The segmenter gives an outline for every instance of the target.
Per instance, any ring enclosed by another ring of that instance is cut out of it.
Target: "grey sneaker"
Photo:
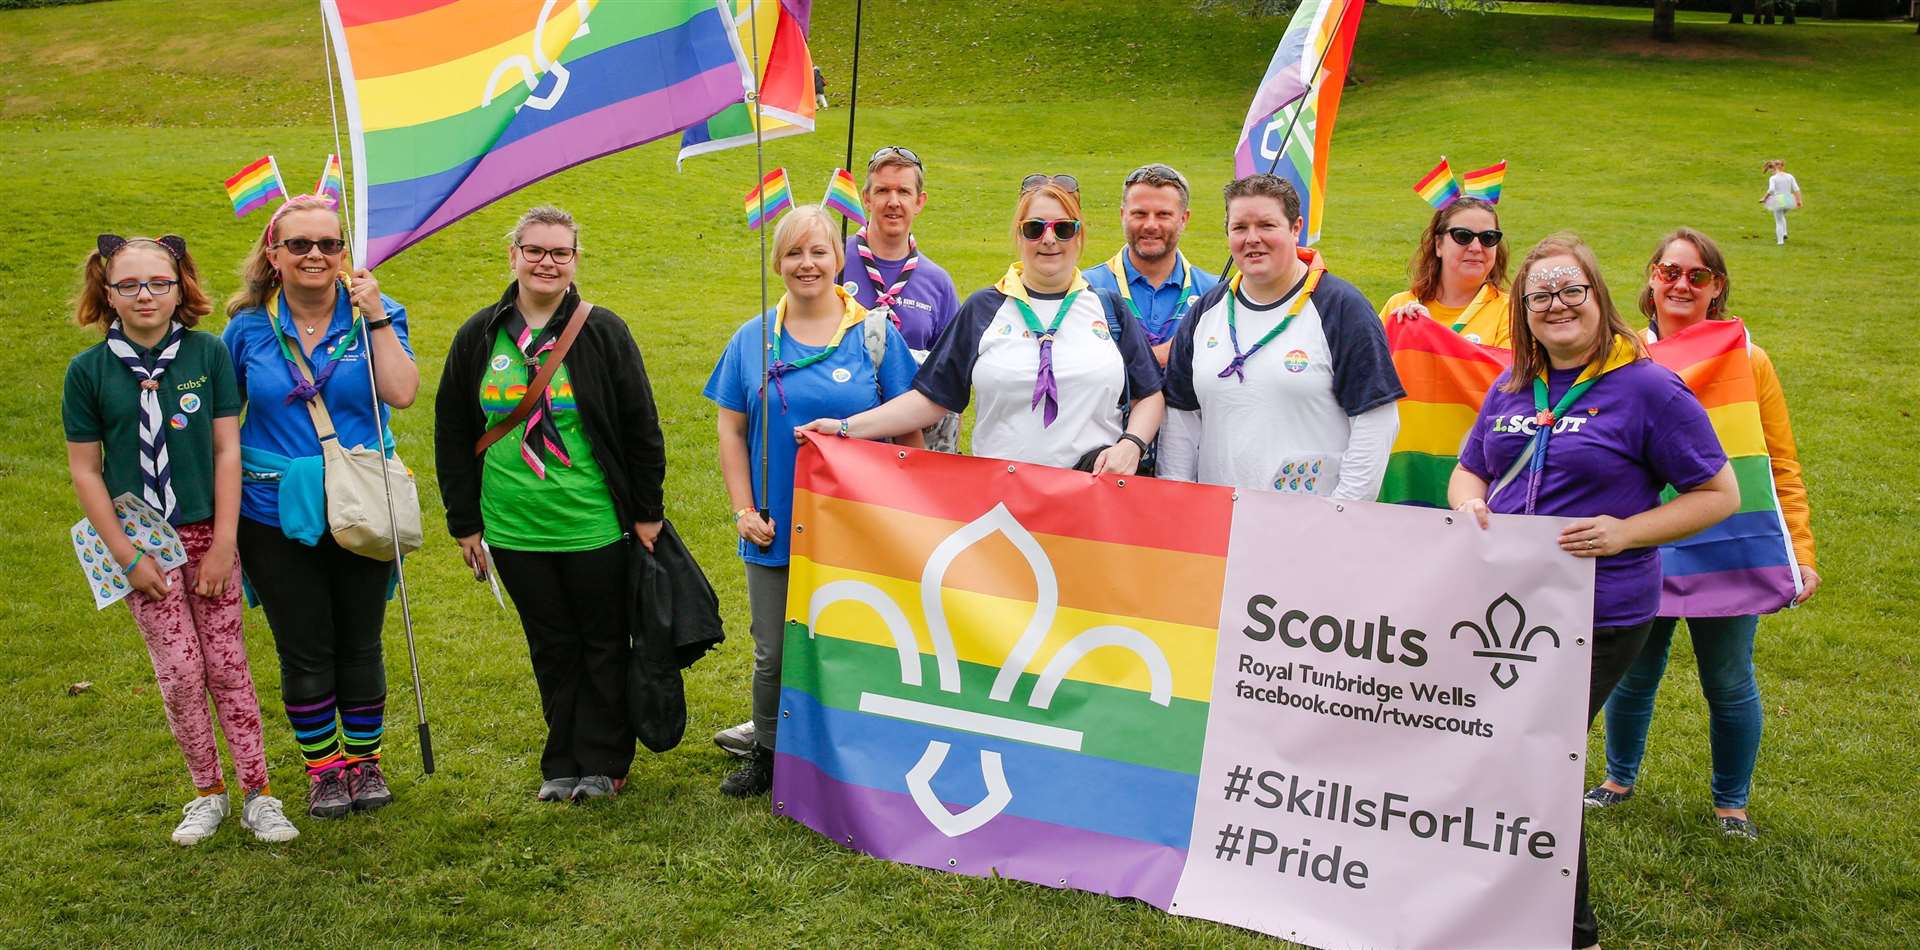
[[[756,745],[756,732],[753,722],[751,720],[718,732],[713,737],[714,743],[723,750],[735,756],[746,757],[751,756]]]
[[[309,802],[308,813],[310,817],[326,819],[337,818],[347,815],[353,809],[353,800],[348,785],[347,774],[350,770],[345,768],[329,769],[312,779],[309,790]]]
[[[573,796],[576,786],[582,781],[577,777],[561,777],[545,780],[540,786],[536,797],[538,801],[547,802],[562,802],[569,801]]]
[[[182,808],[184,817],[171,834],[171,839],[174,843],[185,846],[195,845],[211,837],[228,814],[230,809],[227,794],[222,793],[197,797]]]
[[[241,825],[252,832],[257,840],[273,843],[292,841],[299,836],[299,831],[284,814],[283,804],[277,798],[257,792],[248,793],[241,814]]]
[[[571,800],[576,803],[580,803],[595,799],[614,797],[618,793],[620,786],[624,784],[624,780],[616,780],[604,775],[589,775],[579,779],[571,795]]]
[[[367,811],[378,809],[392,802],[393,796],[377,761],[369,760],[358,763],[347,771],[347,784],[350,791],[352,810]]]

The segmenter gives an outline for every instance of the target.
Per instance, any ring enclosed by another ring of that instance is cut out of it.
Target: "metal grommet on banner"
[[[948,862],[947,862],[950,867],[957,867],[957,859],[953,858],[949,858]]]
[[[1059,878],[1058,881],[1059,885],[1063,887],[1068,885],[1068,878]]]
[[[850,834],[845,836],[845,842],[848,846],[852,846],[854,842],[854,837]]]
[[[1122,488],[1126,485],[1126,481],[1124,478],[1116,479],[1116,487],[1122,487]]]
[[[1012,465],[1007,465],[1007,471],[1012,474],[1015,470],[1015,467]]]
[[[1454,523],[1453,517],[1449,515],[1445,517],[1445,523],[1450,525]]]
[[[897,457],[902,460],[907,459],[907,453],[905,450],[901,450],[897,453]]]
[[[1571,871],[1567,868],[1563,868],[1559,870],[1564,877],[1571,876]]]
[[[1582,637],[1576,637],[1575,639],[1576,645],[1586,645],[1586,638]]]
[[[1336,512],[1344,512],[1344,505],[1336,503],[1335,508]]]
[[[1579,752],[1569,752],[1569,761],[1577,761],[1579,757]]]
[[[1237,501],[1240,496],[1239,492],[1237,490],[1231,493],[1231,499]]]
[[[796,533],[803,533],[805,529],[803,524],[797,524],[793,527]]]
[[[791,716],[790,710],[782,710],[782,718],[787,718]]]
[[[776,810],[784,810],[785,806],[785,802],[776,802],[775,805]]]

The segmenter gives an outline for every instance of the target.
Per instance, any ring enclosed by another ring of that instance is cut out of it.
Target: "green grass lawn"
[[[74,575],[63,529],[79,516],[67,480],[57,410],[65,361],[96,338],[64,319],[76,269],[98,232],[187,234],[221,296],[260,218],[234,222],[219,181],[270,149],[294,188],[308,188],[331,144],[317,14],[312,4],[121,2],[0,13],[0,202],[17,225],[0,257],[0,350],[10,357],[0,401],[0,672],[7,713],[0,723],[3,943],[276,945],[359,943],[844,945],[1258,945],[1258,936],[1092,895],[922,871],[860,857],[713,789],[730,764],[704,737],[746,715],[749,657],[744,590],[713,455],[713,410],[698,394],[723,340],[757,305],[755,240],[740,224],[737,200],[753,181],[750,150],[673,165],[673,145],[661,142],[562,174],[452,227],[381,268],[383,287],[409,307],[425,382],[419,406],[396,417],[401,449],[420,474],[430,545],[408,563],[440,772],[419,774],[397,609],[389,619],[390,763],[399,802],[374,817],[302,825],[294,845],[260,847],[233,826],[192,851],[166,843],[188,788],[139,639],[123,608],[94,613]],[[1458,17],[1378,4],[1368,9],[1334,147],[1323,251],[1375,301],[1404,287],[1406,257],[1427,214],[1409,188],[1444,151],[1461,169],[1509,159],[1504,225],[1518,246],[1567,228],[1592,241],[1624,301],[1657,235],[1680,223],[1705,228],[1730,252],[1736,310],[1775,357],[1792,402],[1827,583],[1810,606],[1763,621],[1759,663],[1768,719],[1752,808],[1766,836],[1747,846],[1725,843],[1708,824],[1706,717],[1688,647],[1678,646],[1638,797],[1592,822],[1596,895],[1611,946],[1896,946],[1920,928],[1920,825],[1911,802],[1920,763],[1913,639],[1919,553],[1913,499],[1920,346],[1910,329],[1920,173],[1912,154],[1920,93],[1920,41],[1905,24],[1727,26],[1719,14],[1682,15],[1677,44],[1650,45],[1648,11],[1516,4],[1512,14]],[[502,232],[534,201],[559,202],[583,220],[585,292],[627,317],[647,354],[668,432],[670,511],[719,586],[733,639],[689,674],[690,726],[683,748],[637,761],[627,796],[603,808],[536,807],[539,712],[518,623],[463,573],[432,486],[430,398],[452,330],[506,282]],[[867,4],[858,151],[908,143],[931,165],[922,246],[971,291],[1004,268],[1014,184],[1027,171],[1073,172],[1085,183],[1094,260],[1116,247],[1119,176],[1147,159],[1173,162],[1199,191],[1186,250],[1209,269],[1225,258],[1218,196],[1242,113],[1285,22],[1194,11],[1192,2],[873,3]],[[806,200],[823,184],[845,145],[852,3],[820,0],[813,43],[835,98],[817,133],[770,146]],[[268,629],[254,611],[248,633],[281,795],[303,801]],[[1785,157],[1808,197],[1782,250],[1758,204],[1766,158]]]

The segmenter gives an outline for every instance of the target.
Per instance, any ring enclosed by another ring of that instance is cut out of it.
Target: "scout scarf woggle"
[[[139,399],[140,419],[138,427],[144,500],[165,518],[172,518],[177,501],[170,482],[170,470],[158,382],[178,353],[185,338],[186,328],[177,321],[171,323],[166,337],[153,351],[153,365],[149,367],[123,333],[120,321],[116,319],[108,329],[106,342],[109,349],[135,377],[140,386]]]
[[[1241,352],[1237,331],[1237,299],[1244,274],[1236,274],[1232,279],[1227,297],[1228,305],[1227,325],[1234,356],[1227,366],[1218,373],[1219,379],[1233,375],[1240,383],[1245,384],[1245,363],[1266,345],[1284,332],[1304,308],[1325,272],[1325,265],[1318,252],[1308,249],[1296,249],[1296,255],[1309,268],[1301,288],[1283,318],[1247,351]]]
[[[866,228],[862,227],[856,233],[856,252],[862,261],[869,280],[876,294],[874,309],[884,312],[896,329],[901,329],[901,320],[894,312],[894,307],[899,303],[901,294],[919,263],[916,240],[909,234],[909,254],[891,287],[885,283],[877,266],[877,258],[867,242]]]
[[[1146,318],[1132,297],[1123,259],[1126,252],[1124,247],[1103,265],[1113,274],[1122,299],[1126,302],[1143,329],[1147,329],[1147,338],[1150,346],[1159,346],[1171,339],[1178,327],[1178,318],[1184,309],[1194,298],[1194,271],[1182,252],[1175,251],[1177,265],[1184,274],[1179,299],[1174,312],[1174,319],[1170,319],[1165,328],[1165,334],[1158,336],[1148,327]]]
[[[546,479],[548,455],[570,469],[572,464],[553,416],[553,387],[549,385],[525,420],[523,427],[520,454],[531,470],[542,480]],[[555,347],[573,311],[578,295],[570,293],[555,310],[554,317],[536,334],[516,307],[503,328],[520,353],[530,383],[539,370],[544,355]]]
[[[820,352],[789,362],[782,358],[782,336],[789,297],[783,295],[776,307],[770,346],[770,361],[767,368],[767,378],[762,385],[763,392],[767,381],[771,382],[780,399],[783,412],[788,409],[788,402],[781,379],[787,373],[804,369],[828,358],[836,352],[848,330],[864,323],[868,311],[841,287],[836,285],[832,288],[843,306],[843,315],[830,340]]]
[[[1062,300],[1050,325],[1043,327],[1033,309],[1022,278],[1023,268],[1021,262],[1014,262],[995,287],[1014,302],[1028,329],[1039,341],[1038,369],[1030,408],[1041,408],[1044,428],[1051,426],[1058,416],[1058,386],[1053,367],[1052,352],[1055,336],[1079,294],[1090,286],[1077,270],[1066,295]]]

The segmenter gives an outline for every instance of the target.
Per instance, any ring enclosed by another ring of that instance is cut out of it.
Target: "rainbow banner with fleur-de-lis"
[[[1497,515],[1486,531],[1445,511],[1078,472],[811,435],[798,454],[772,808],[835,841],[875,857],[946,871],[1131,897],[1176,914],[1233,923],[1316,946],[1529,947],[1564,939],[1577,845],[1594,564],[1557,552],[1562,519]]]

